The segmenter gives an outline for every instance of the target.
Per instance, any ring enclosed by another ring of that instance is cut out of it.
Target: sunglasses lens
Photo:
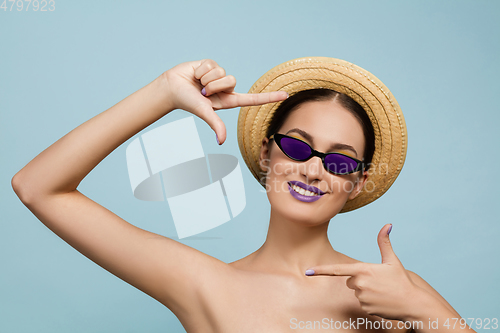
[[[346,156],[339,154],[330,154],[325,157],[325,163],[328,170],[333,173],[338,174],[347,174],[353,171],[358,167],[358,163],[354,160]]]
[[[284,152],[290,157],[297,160],[304,160],[308,159],[311,155],[311,150],[309,146],[300,140],[285,137],[281,139],[281,146]]]

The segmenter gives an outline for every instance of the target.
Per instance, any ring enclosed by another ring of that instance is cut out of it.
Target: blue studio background
[[[405,113],[409,136],[408,158],[399,179],[382,198],[359,210],[337,216],[331,222],[329,236],[335,249],[362,261],[380,263],[380,254],[375,237],[384,223],[394,223],[391,239],[395,251],[406,268],[418,273],[449,301],[464,318],[500,318],[500,269],[498,264],[500,231],[497,209],[499,183],[497,170],[500,114],[497,100],[500,71],[500,2],[496,1],[188,1],[55,1],[55,11],[18,10],[7,1],[7,10],[0,9],[0,208],[0,332],[185,332],[181,324],[166,307],[94,264],[52,233],[26,209],[11,190],[10,178],[36,155],[72,129],[110,107],[180,62],[212,58],[238,79],[237,92],[246,92],[265,71],[289,59],[306,56],[327,56],[348,60],[372,72],[390,88]],[[200,235],[180,241],[228,263],[254,252],[265,240],[270,209],[267,198],[246,167],[238,149],[236,127],[238,109],[218,111],[227,126],[228,137],[223,146],[217,146],[214,132],[199,119],[195,119],[206,153],[228,153],[240,158],[245,184],[248,205],[236,219]],[[132,196],[125,159],[126,142],[96,167],[78,187],[83,193],[137,226],[173,238],[177,238],[167,203],[139,201]],[[145,131],[190,114],[178,110],[149,127]]]

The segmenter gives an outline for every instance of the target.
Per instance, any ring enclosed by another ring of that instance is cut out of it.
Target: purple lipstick
[[[318,188],[317,187],[305,184],[299,181],[289,181],[288,184],[289,191],[292,196],[298,200],[305,202],[313,202],[319,200],[323,194],[326,194]],[[308,195],[301,194],[295,191],[292,187],[292,186],[296,186],[308,191],[318,194],[319,195],[306,196]]]

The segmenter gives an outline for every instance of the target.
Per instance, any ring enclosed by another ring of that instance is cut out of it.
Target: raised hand
[[[43,151],[13,177],[12,184],[14,190],[24,204],[47,226],[69,244],[102,267],[160,301],[171,309],[193,309],[192,305],[201,303],[209,294],[205,287],[207,281],[216,281],[222,271],[227,269],[227,264],[165,237],[137,228],[83,195],[76,189],[84,177],[103,159],[120,145],[174,109],[181,108],[195,114],[206,121],[216,132],[223,143],[226,136],[225,126],[214,110],[249,105],[256,105],[283,100],[288,96],[284,91],[256,95],[238,94],[234,92],[236,82],[233,76],[226,76],[225,71],[210,59],[181,64],[165,72],[148,84],[108,109],[85,122]]]
[[[168,84],[169,100],[173,103],[173,108],[182,109],[192,113],[204,120],[216,133],[218,140],[222,145],[226,138],[226,132],[225,125],[215,112],[215,110],[257,105],[281,101],[289,97],[285,91],[255,94],[242,94],[234,92],[236,81],[233,75],[226,75],[225,70],[212,60],[206,59],[199,61],[187,62],[176,66],[164,73]]]
[[[372,315],[376,315],[388,319],[393,319],[404,320],[409,317],[414,309],[412,307],[412,301],[419,293],[426,292],[414,283],[394,252],[391,245],[389,237],[389,233],[392,228],[392,224],[387,224],[381,230],[378,235],[378,243],[382,258],[382,264],[363,263],[324,265],[311,267],[306,271],[306,275],[316,275],[349,276],[346,282],[347,287],[355,291],[355,295],[358,299],[363,310]]]

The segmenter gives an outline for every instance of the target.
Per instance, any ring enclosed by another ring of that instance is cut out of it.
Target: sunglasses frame
[[[303,162],[308,160],[315,156],[320,157],[323,165],[326,171],[333,174],[338,175],[345,175],[353,173],[364,169],[364,165],[363,161],[361,161],[348,155],[340,153],[323,153],[318,151],[314,149],[306,142],[300,139],[279,133],[275,133],[269,137],[269,140],[274,140],[282,152],[288,157],[293,160],[297,161],[301,161]],[[349,158],[353,160],[357,163],[357,167],[353,170],[349,172],[343,173],[337,173],[327,169],[325,157],[329,155],[341,155]],[[304,159],[296,159],[288,155],[284,150],[281,145],[281,140],[284,138],[288,138],[296,140],[301,142],[307,145],[311,150],[311,154],[308,158]]]

